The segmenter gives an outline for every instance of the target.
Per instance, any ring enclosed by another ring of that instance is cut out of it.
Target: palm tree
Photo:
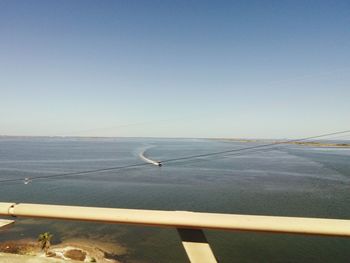
[[[38,241],[40,244],[41,249],[45,251],[46,255],[47,254],[49,249],[51,245],[51,240],[53,236],[51,233],[47,232],[40,234],[38,238]]]

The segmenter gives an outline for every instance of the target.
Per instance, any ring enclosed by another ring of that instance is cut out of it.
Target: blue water
[[[264,151],[252,152],[237,156],[229,154],[173,163],[165,163],[162,168],[152,165],[131,169],[36,181],[26,185],[22,182],[0,184],[0,201],[5,202],[24,202],[130,208],[173,210],[184,210],[228,213],[318,217],[350,219],[350,149],[340,148],[316,148],[293,145],[287,145]],[[30,177],[142,163],[139,154],[146,149],[145,155],[151,159],[162,160],[205,153],[252,146],[258,143],[250,143],[195,139],[125,139],[29,138],[10,138],[2,137],[0,141],[0,179]],[[11,240],[35,237],[43,231],[49,231],[55,234],[55,243],[73,237],[99,240],[123,245],[128,248],[128,254],[122,259],[126,262],[188,262],[175,230],[121,225],[92,224],[75,222],[19,219],[13,228],[0,233],[0,240]],[[349,262],[350,254],[350,239],[340,238],[210,231],[206,234],[217,257],[224,262]]]

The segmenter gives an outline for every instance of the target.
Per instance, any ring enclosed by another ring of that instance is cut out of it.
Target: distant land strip
[[[251,139],[221,138],[217,138],[213,140],[229,141],[234,142],[249,143],[268,142],[279,144],[283,143],[284,144],[290,144],[304,146],[318,147],[343,148],[350,148],[350,143],[341,143],[317,142],[299,141],[301,142],[295,141],[289,141],[273,140],[255,139]]]
[[[345,148],[350,147],[350,143],[331,143],[313,142],[289,142],[288,144],[300,145],[304,146],[321,147],[338,147]]]

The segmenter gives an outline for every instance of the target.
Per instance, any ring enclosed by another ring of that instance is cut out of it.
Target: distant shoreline
[[[213,140],[216,140],[234,142],[250,143],[263,142],[268,142],[272,144],[273,146],[273,143],[280,144],[288,144],[302,146],[318,147],[331,148],[350,148],[350,143],[336,143],[322,142],[294,141],[284,141],[278,140],[250,139],[243,139],[227,138],[223,139],[218,138]]]
[[[350,146],[350,144],[348,143],[330,143],[312,142],[290,142],[287,144],[291,144],[304,146],[321,147],[326,147],[335,148],[333,147],[340,148],[349,148]]]
[[[46,136],[28,136],[6,135],[0,135],[0,139],[56,139],[60,140],[63,139],[89,140],[99,140],[122,139],[149,139],[172,140],[177,140],[181,139],[186,140],[194,140],[192,139],[206,140],[225,141],[229,142],[252,143],[263,143],[290,144],[302,146],[318,147],[331,148],[350,148],[350,140],[341,140],[347,143],[331,143],[330,140],[324,142],[320,141],[297,141],[297,139],[293,141],[288,139],[284,140],[280,139],[255,139],[233,138],[206,138],[176,137],[129,137],[107,136]]]

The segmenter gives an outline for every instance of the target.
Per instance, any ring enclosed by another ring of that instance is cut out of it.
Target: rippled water
[[[132,169],[37,181],[25,185],[24,182],[0,184],[0,201],[5,202],[24,202],[130,208],[203,211],[229,213],[338,218],[350,219],[350,149],[332,148],[317,148],[289,145],[261,152],[259,151],[237,156],[225,155],[166,164],[161,168],[151,165]],[[138,155],[146,149],[145,155],[149,158],[159,160],[243,147],[252,146],[252,143],[227,142],[214,140],[176,139],[98,139],[46,138],[1,138],[0,143],[0,178],[21,178],[125,165],[143,162]],[[158,228],[25,219],[20,219],[11,229],[0,233],[0,240],[17,239],[37,236],[40,232],[47,231],[54,233],[56,242],[70,238],[86,238],[121,244],[129,248],[129,254],[123,259],[127,262],[186,262],[187,260],[175,230]],[[350,257],[350,239],[338,238],[286,235],[207,231],[206,233],[216,255],[223,262],[348,262]]]

